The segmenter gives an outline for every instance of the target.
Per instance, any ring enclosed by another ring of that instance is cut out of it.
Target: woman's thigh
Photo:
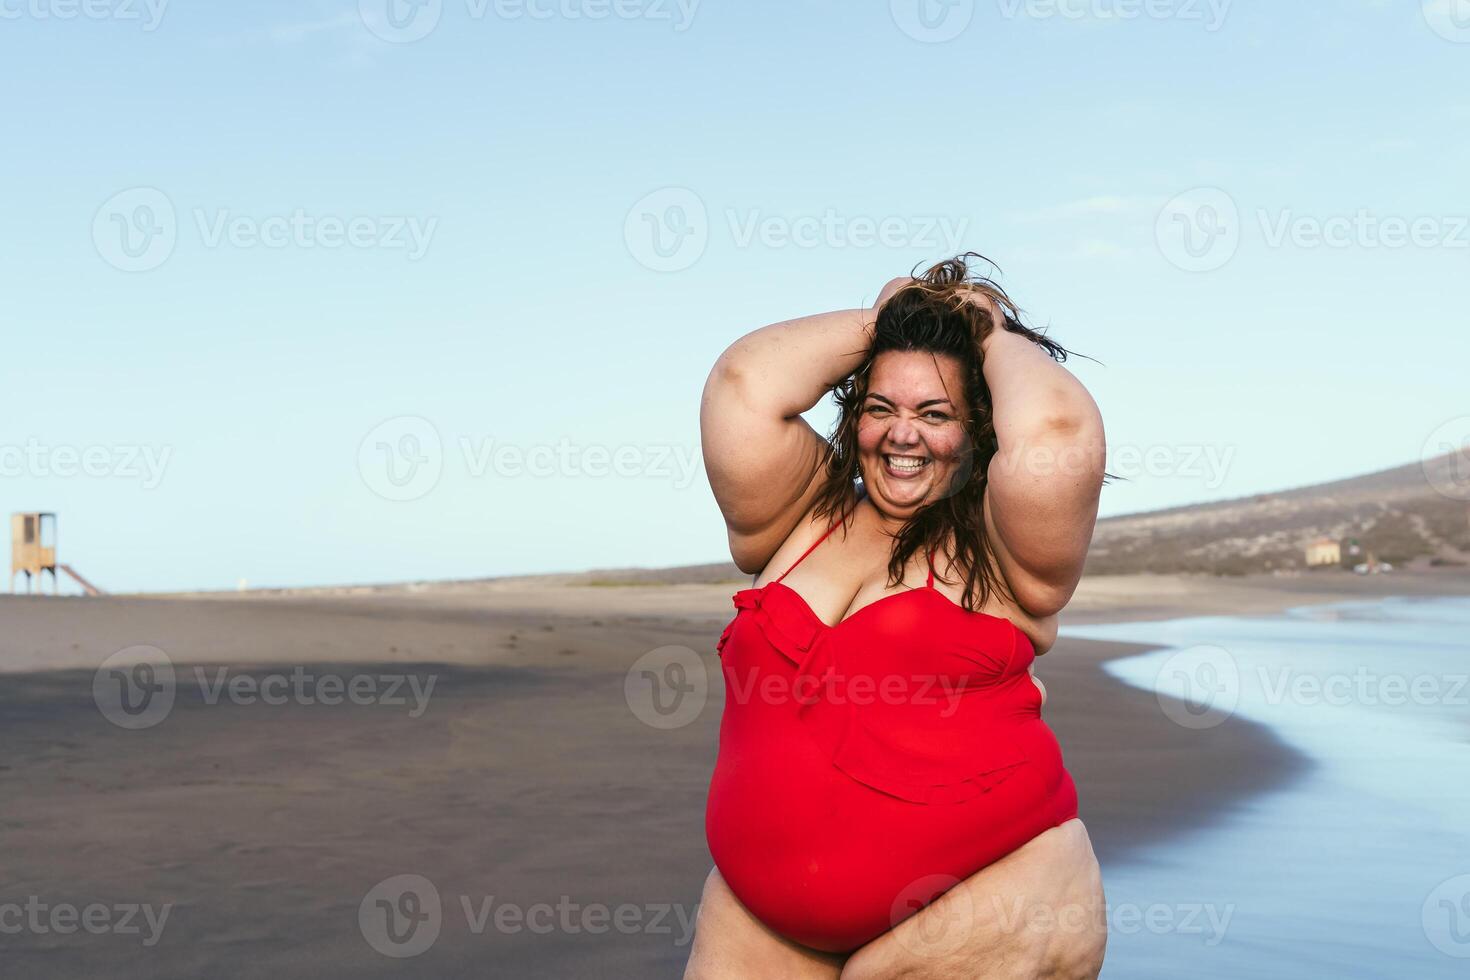
[[[1016,851],[950,888],[940,899],[852,954],[840,975],[841,980],[969,980],[976,977],[999,980],[1094,980],[1101,969],[1106,943],[1106,911],[1099,867],[1083,822],[1073,819],[1038,836]]]
[[[705,883],[697,915],[694,941],[684,976],[685,980],[765,980],[769,978],[790,978],[794,980],[838,980],[846,955],[819,952],[787,940],[764,925],[739,902],[717,870],[712,870]]]

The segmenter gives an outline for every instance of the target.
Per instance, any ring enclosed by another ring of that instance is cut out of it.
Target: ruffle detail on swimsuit
[[[751,614],[748,620],[758,628],[774,649],[799,669],[807,663],[823,632],[821,625],[802,615],[800,610],[780,607],[780,598],[772,600],[773,593],[762,589],[752,588],[737,591],[732,598],[738,613],[725,628],[716,644],[717,652],[722,652],[733,631],[742,620],[740,611],[750,610]]]

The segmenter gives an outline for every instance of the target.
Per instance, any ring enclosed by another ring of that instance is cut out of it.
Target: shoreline
[[[717,743],[721,699],[714,639],[733,613],[727,584],[550,589],[543,584],[459,593],[209,599],[0,597],[6,635],[0,638],[0,728],[10,752],[0,778],[11,804],[0,837],[16,887],[55,899],[177,902],[170,929],[155,948],[132,948],[111,937],[81,936],[16,945],[6,953],[16,972],[38,977],[98,974],[134,979],[228,974],[241,957],[279,976],[388,977],[398,963],[370,949],[358,927],[356,909],[371,888],[393,875],[418,874],[434,882],[446,905],[442,933],[414,968],[435,976],[482,976],[489,960],[511,975],[677,976],[688,951],[674,931],[607,935],[477,932],[459,911],[458,900],[671,908],[691,919],[709,863],[702,814]],[[1163,840],[1208,826],[1232,808],[1301,776],[1310,764],[1263,726],[1238,718],[1199,732],[1169,722],[1153,695],[1112,678],[1103,664],[1157,647],[1063,637],[1035,666],[1049,694],[1042,715],[1056,733],[1104,872]],[[1323,589],[1319,583],[1201,582],[1151,575],[1085,582],[1062,624],[1269,612],[1324,601],[1406,594],[1470,594],[1470,579],[1386,577]],[[325,678],[398,674],[434,684],[426,709],[415,717],[406,705],[212,701],[190,679],[189,665],[215,665],[255,686],[298,667]],[[105,720],[93,698],[94,672],[106,656],[136,643],[159,647],[181,671],[174,707],[156,727],[129,732]],[[670,643],[694,650],[712,679],[709,700],[688,725],[663,731],[635,717],[624,692],[630,669],[641,655]]]
[[[744,582],[637,583],[611,586],[544,576],[452,584],[422,589],[407,587],[258,592],[45,597],[0,594],[0,616],[15,621],[10,639],[0,640],[0,674],[98,666],[107,655],[138,642],[181,651],[180,662],[270,664],[319,659],[326,661],[441,662],[459,665],[566,663],[536,637],[549,622],[567,630],[575,641],[598,640],[608,623],[645,637],[654,625],[669,630],[681,642],[703,653],[733,612],[729,598]],[[1402,595],[1470,595],[1470,572],[1446,570],[1367,576],[1333,572],[1280,576],[1117,575],[1084,577],[1060,619],[1062,626],[1189,617],[1279,612],[1293,606]],[[1065,659],[1052,650],[1037,659],[1048,670]]]

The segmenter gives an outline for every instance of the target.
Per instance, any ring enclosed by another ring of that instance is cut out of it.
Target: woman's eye
[[[947,421],[950,417],[944,413],[936,411],[925,413],[925,417],[937,421]]]
[[[866,409],[866,413],[871,415],[886,414],[887,410],[882,406],[873,405],[875,406],[870,406]]]

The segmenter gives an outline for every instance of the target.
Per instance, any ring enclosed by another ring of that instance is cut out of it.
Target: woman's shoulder
[[[827,535],[841,535],[837,525],[845,521],[849,523],[865,494],[858,482],[846,495],[840,508],[834,513],[824,513],[820,495],[811,501],[792,529],[777,547],[764,567],[752,577],[752,586],[767,584],[787,571]]]
[[[1016,598],[1003,570],[993,554],[988,554],[991,588],[983,600],[976,594],[977,605],[972,611],[1009,620],[1029,638],[1038,657],[1055,645],[1060,621],[1056,615],[1036,616],[1024,608]],[[954,536],[952,530],[934,554],[935,587],[964,609],[963,590],[969,576],[969,567],[965,562],[955,563]]]

